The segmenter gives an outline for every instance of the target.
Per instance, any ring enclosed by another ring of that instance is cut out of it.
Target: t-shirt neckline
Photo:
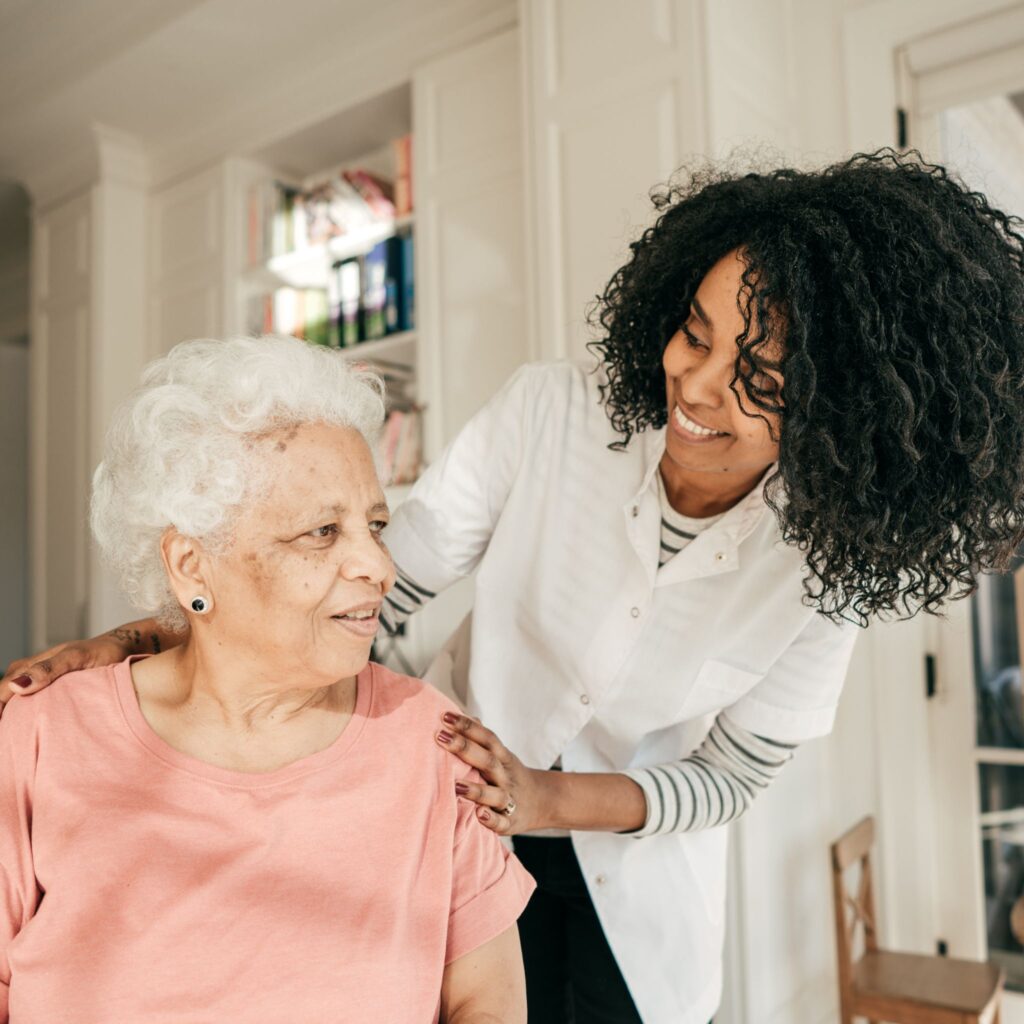
[[[356,743],[369,717],[372,704],[374,681],[373,663],[368,663],[357,677],[356,702],[349,722],[334,742],[324,749],[271,772],[249,773],[218,767],[179,751],[164,740],[154,731],[142,713],[132,680],[130,665],[148,655],[133,655],[113,667],[119,705],[127,727],[133,736],[149,753],[171,767],[221,785],[247,789],[262,789],[281,784],[320,770],[339,761]]]

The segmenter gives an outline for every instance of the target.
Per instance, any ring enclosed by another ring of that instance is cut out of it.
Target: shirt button
[[[638,618],[640,614],[640,611],[638,607],[632,607],[630,613],[633,618]]]
[[[598,886],[602,886],[606,884],[608,880],[606,875],[602,874],[598,874],[595,878],[595,882]]]
[[[726,553],[722,552],[716,552],[714,557],[717,562],[723,562],[727,559]]]
[[[636,518],[639,513],[639,509],[637,505],[633,505],[631,509],[631,513],[632,517]]]
[[[585,705],[589,705],[590,699],[587,694],[580,695],[580,700],[581,704]]]

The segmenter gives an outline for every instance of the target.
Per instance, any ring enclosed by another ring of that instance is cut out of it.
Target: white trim
[[[941,926],[943,875],[934,847],[937,807],[932,791],[928,706],[924,694],[923,663],[929,632],[913,622],[896,626],[871,626],[877,740],[879,865],[883,938],[903,949],[930,951]],[[848,143],[850,150],[865,150],[895,143],[895,113],[900,93],[898,81],[900,50],[908,46],[919,62],[948,58],[951,51],[918,41],[958,25],[956,38],[972,38],[963,25],[1007,9],[1006,0],[932,0],[927,5],[908,0],[888,0],[849,11],[843,17],[843,47],[845,60]]]
[[[897,100],[895,57],[897,50],[927,35],[1003,10],[1008,6],[1005,0],[931,0],[927,5],[911,0],[886,0],[847,12],[843,19],[843,47],[846,76],[846,93],[848,141],[851,150],[861,150],[894,143],[895,115]]]
[[[1000,748],[978,747],[973,750],[973,757],[978,765],[985,764],[1019,766],[1024,766],[1024,749],[1016,748]],[[1024,813],[1024,809],[1020,810]]]
[[[974,773],[964,769],[975,762],[965,753],[973,742],[972,695],[962,686],[962,678],[972,678],[966,604],[951,607],[947,625],[883,627],[890,634],[876,650],[873,679],[877,715],[879,854],[883,939],[905,949],[931,950],[935,937],[947,938],[953,955],[976,956],[984,953],[984,921],[979,899],[963,900],[963,878],[970,878],[973,891],[980,877],[979,849],[973,831],[977,818],[970,810],[977,798]],[[908,0],[885,0],[846,13],[843,23],[849,149],[864,150],[895,143],[895,110],[901,101],[910,115],[911,143],[929,149],[937,121],[919,102],[921,70],[943,68],[949,82],[957,80],[955,65],[992,52],[994,43],[1011,44],[1007,25],[1022,24],[1020,3],[1009,4],[1004,0],[932,0],[927,5]],[[940,693],[930,702],[925,700],[922,674],[923,656],[928,649],[939,654]]]

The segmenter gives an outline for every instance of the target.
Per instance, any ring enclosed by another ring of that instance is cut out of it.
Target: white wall
[[[28,333],[29,311],[29,206],[27,194],[18,185],[0,185],[0,668],[27,652],[29,612],[28,576]]]

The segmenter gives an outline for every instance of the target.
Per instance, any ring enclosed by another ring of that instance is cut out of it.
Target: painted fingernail
[[[453,726],[458,724],[458,717],[455,713],[449,712],[445,712],[442,717],[445,722]]]
[[[446,731],[441,730],[438,734],[438,738],[442,743],[447,744],[451,743],[453,736]]]
[[[469,789],[468,785],[462,782],[456,782],[455,787],[456,793],[461,796],[467,795]]]
[[[11,680],[11,685],[21,689],[27,689],[32,683],[31,678],[26,675],[22,675]]]
[[[491,817],[490,812],[486,810],[482,810],[479,815],[480,820],[485,822],[490,821]]]

